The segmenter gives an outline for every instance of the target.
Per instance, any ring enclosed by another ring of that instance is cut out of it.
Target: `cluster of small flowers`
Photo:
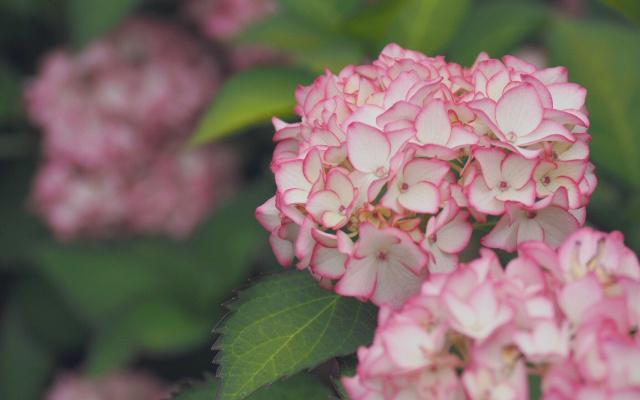
[[[482,240],[485,246],[513,251],[521,241],[542,240],[554,247],[584,223],[584,208],[597,183],[589,159],[585,89],[567,81],[567,71],[563,67],[540,69],[509,55],[500,61],[481,54],[470,69],[390,44],[371,65],[345,67],[337,76],[328,72],[311,85],[297,89],[297,112],[302,122],[288,124],[274,118],[276,147],[272,163],[278,193],[257,210],[257,217],[271,234],[270,242],[280,263],[287,267],[297,257],[297,268],[309,268],[314,276],[335,287],[337,293],[397,306],[418,290],[427,273],[453,270],[472,233],[471,216],[479,223],[498,223]]]
[[[232,180],[227,178],[233,169],[234,157],[222,148],[187,151],[182,149],[183,143],[204,107],[208,104],[219,83],[217,64],[189,35],[176,27],[151,20],[138,18],[130,20],[106,37],[95,42],[77,56],[62,50],[54,51],[46,60],[40,75],[26,92],[27,107],[31,117],[42,129],[45,161],[36,179],[33,197],[35,207],[62,240],[81,236],[104,237],[123,232],[136,234],[159,233],[177,237],[184,237],[197,225]]]
[[[640,266],[636,257],[624,244],[620,232],[608,234],[584,228],[569,237],[556,252],[542,242],[529,242],[519,246],[519,256],[502,269],[495,255],[484,249],[480,258],[451,272],[432,275],[423,285],[419,294],[407,301],[399,312],[385,306],[380,309],[379,323],[372,346],[358,349],[359,363],[356,376],[342,380],[352,399],[482,399],[525,400],[529,398],[528,375],[540,375],[544,400],[573,400],[640,399]]]
[[[165,385],[149,375],[135,372],[119,372],[99,379],[87,379],[74,374],[68,374],[59,376],[45,399],[49,400],[163,400],[169,397],[171,392]]]

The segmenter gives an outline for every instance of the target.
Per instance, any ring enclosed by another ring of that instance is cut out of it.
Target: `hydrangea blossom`
[[[40,74],[26,91],[27,107],[32,120],[42,128],[44,161],[36,178],[32,198],[33,205],[60,239],[71,239],[82,236],[103,238],[117,234],[165,234],[177,238],[187,236],[233,183],[236,160],[231,152],[222,147],[199,150],[182,150],[183,143],[218,86],[217,64],[187,33],[173,26],[146,19],[133,19],[76,55],[58,49],[47,57]]]
[[[472,67],[463,68],[440,57],[431,57],[390,44],[372,64],[346,67],[336,76],[329,72],[296,91],[298,122],[288,123],[274,119],[276,145],[271,166],[277,183],[277,194],[257,210],[257,217],[269,232],[276,256],[283,265],[309,269],[316,278],[333,282],[338,293],[397,307],[418,288],[429,272],[450,272],[470,240],[473,222],[496,226],[482,240],[484,245],[513,252],[519,243],[536,239],[555,246],[584,223],[584,208],[597,183],[589,159],[588,117],[584,105],[586,89],[568,81],[566,68],[561,67],[540,69],[509,55],[498,61],[481,53]]]
[[[519,257],[513,260],[503,269],[492,251],[482,250],[480,258],[451,272],[432,274],[422,286],[420,293],[406,302],[399,311],[387,306],[381,307],[373,345],[358,349],[359,363],[356,376],[343,379],[344,385],[353,399],[522,399],[529,399],[528,375],[540,375],[544,399],[560,400],[625,399],[640,398],[640,342],[637,335],[640,319],[638,296],[640,292],[640,265],[636,256],[626,247],[619,232],[608,234],[584,228],[571,235],[556,251],[542,242],[527,242],[519,246]]]
[[[118,372],[107,376],[95,379],[89,379],[73,374],[65,374],[58,377],[46,396],[46,400],[162,400],[170,396],[171,391],[166,385],[149,375],[137,372]]]

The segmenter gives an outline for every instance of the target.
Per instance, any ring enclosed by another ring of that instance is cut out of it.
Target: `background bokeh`
[[[565,0],[561,1],[467,0],[4,0],[0,3],[0,400],[67,399],[60,385],[77,386],[85,378],[129,387],[134,381],[154,394],[108,394],[103,398],[149,398],[216,369],[212,364],[213,327],[225,313],[224,303],[253,278],[279,268],[269,248],[266,234],[254,219],[254,211],[274,190],[268,164],[273,150],[270,116],[292,118],[296,84],[309,84],[315,75],[372,59],[389,41],[469,66],[481,50],[496,58],[509,52],[540,66],[567,65],[571,79],[588,88],[592,158],[600,182],[589,207],[588,224],[604,230],[622,230],[630,247],[640,251],[640,18],[638,0]],[[142,51],[121,61],[116,51],[102,54],[95,47],[125,48],[140,39],[122,34],[129,22],[142,20],[155,27],[143,27]],[[123,154],[107,150],[122,121],[127,121],[125,137],[140,140],[144,149],[124,147]],[[207,173],[198,174],[176,161],[202,151]],[[126,180],[126,188],[104,196],[104,176]],[[108,94],[116,91],[117,112],[100,102],[99,83]],[[45,74],[55,53],[65,55],[56,79]],[[72,225],[60,223],[59,214],[74,216]],[[150,76],[160,77],[143,86],[139,81]],[[118,201],[123,204],[114,217],[111,210]],[[193,100],[194,91],[205,91]]]

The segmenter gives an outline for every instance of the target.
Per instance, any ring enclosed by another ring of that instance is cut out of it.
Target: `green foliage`
[[[565,65],[569,69],[571,80],[579,82],[588,89],[587,104],[590,114],[590,132],[593,138],[591,145],[591,157],[595,165],[633,187],[640,187],[640,105],[640,31],[599,22],[573,21],[558,19],[552,25],[548,35],[547,44],[550,50],[553,64]]]
[[[274,399],[283,400],[325,400],[331,398],[332,392],[316,378],[307,374],[299,374],[286,380],[277,382],[271,385],[258,390],[247,398],[249,400],[270,400]],[[172,400],[211,400],[217,391],[219,385],[217,380],[212,377],[207,377],[203,382],[197,383],[176,395]]]
[[[431,54],[443,50],[455,33],[463,20],[469,7],[470,0],[383,0],[377,5],[354,17],[348,25],[348,30],[354,35],[370,43],[374,50],[378,52],[381,47],[390,42],[396,42],[401,46]]]
[[[5,122],[18,116],[19,116],[21,108],[20,103],[21,91],[19,75],[15,69],[0,60],[0,130]],[[3,151],[0,147],[0,155]]]
[[[281,7],[285,9],[292,18],[301,19],[315,23],[321,26],[333,28],[338,28],[347,16],[353,13],[361,4],[363,0],[307,0],[303,1],[297,0],[279,0]]]
[[[640,25],[640,1],[636,0],[600,0],[618,11],[628,19],[638,25]]]
[[[274,115],[292,115],[295,104],[294,90],[299,84],[308,84],[313,78],[312,74],[302,69],[282,68],[257,69],[239,73],[226,81],[216,96],[215,100],[202,120],[193,139],[193,143],[200,144],[221,138],[251,125],[268,121]]]
[[[66,0],[67,12],[71,29],[71,41],[78,47],[84,46],[93,39],[107,31],[122,21],[124,17],[136,7],[142,0]]]
[[[40,394],[54,365],[54,360],[51,354],[47,352],[44,346],[35,339],[33,333],[25,323],[24,318],[21,314],[16,302],[12,301],[5,306],[4,315],[0,327],[0,398],[4,400],[37,400],[41,398]]]
[[[259,388],[280,378],[314,366],[330,358],[351,353],[359,346],[370,343],[376,322],[376,307],[352,299],[339,296],[319,287],[306,271],[279,274],[263,280],[239,294],[239,300],[232,304],[232,313],[219,330],[222,336],[214,347],[222,351],[217,355],[222,381],[220,400],[232,400],[244,398]]]
[[[157,353],[183,351],[210,340],[213,323],[219,314],[218,304],[245,279],[255,259],[256,250],[264,245],[265,234],[254,218],[255,205],[268,196],[271,186],[260,182],[241,192],[224,206],[188,242],[174,242],[159,239],[135,240],[119,243],[82,243],[66,245],[49,242],[38,247],[37,258],[40,271],[49,279],[80,318],[101,333],[92,343],[87,369],[94,373],[102,372],[124,364],[140,350]]]
[[[451,46],[449,53],[450,59],[463,65],[470,65],[479,53],[483,51],[494,57],[500,57],[513,50],[528,37],[542,26],[548,12],[542,4],[529,2],[511,2],[501,1],[493,3],[479,3],[473,8],[464,24],[464,29],[459,30]]]

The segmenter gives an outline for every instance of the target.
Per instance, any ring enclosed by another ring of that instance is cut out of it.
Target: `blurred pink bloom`
[[[224,41],[228,40],[248,27],[276,11],[277,7],[277,0],[184,0],[187,13],[197,22],[203,32],[208,36],[215,39]]]
[[[145,19],[131,19],[75,56],[60,49],[46,59],[41,73],[27,90],[26,97],[30,117],[42,128],[44,161],[35,181],[32,197],[33,205],[59,238],[68,240],[80,237],[105,238],[118,235],[161,234],[181,239],[193,231],[206,215],[233,187],[238,161],[230,150],[220,147],[197,150],[182,150],[183,144],[219,84],[216,62],[185,32],[171,25]]]
[[[172,393],[166,385],[150,375],[136,372],[119,372],[114,374],[94,379],[86,378],[73,374],[64,374],[58,377],[47,395],[45,400],[164,400]]]

